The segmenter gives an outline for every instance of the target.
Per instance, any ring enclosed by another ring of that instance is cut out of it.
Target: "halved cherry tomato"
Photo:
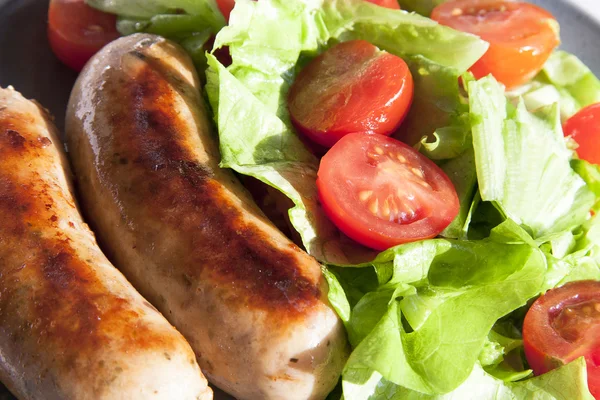
[[[400,9],[400,7],[397,0],[365,0],[367,1],[378,5],[384,7],[392,9]]]
[[[401,58],[378,49],[367,41],[355,40],[338,44],[323,53],[311,62],[302,70],[289,91],[288,104],[291,119],[297,129],[314,141],[324,146],[330,147],[345,135],[355,132],[365,132],[389,135],[395,131],[409,110],[413,95],[413,79],[407,65]]]
[[[532,4],[513,1],[485,0],[456,0],[441,4],[433,10],[431,18],[440,23],[458,30],[475,34],[490,43],[489,49],[479,61],[472,66],[471,72],[478,78],[491,74],[509,89],[527,82],[539,72],[555,47],[559,44],[558,23],[549,12]]]
[[[217,5],[227,21],[229,21],[231,11],[232,11],[235,5],[235,0],[217,0]]]
[[[119,37],[116,27],[116,16],[99,11],[90,7],[82,0],[51,0],[49,7],[48,37],[51,47],[58,58],[65,64],[76,71],[80,71],[89,59],[106,44]]]
[[[564,136],[570,136],[580,146],[576,149],[579,158],[595,164],[600,164],[600,103],[596,103],[581,110],[576,114],[567,120],[563,128]]]
[[[379,250],[383,250],[399,244],[435,237],[453,221],[459,210],[459,202],[455,188],[444,172],[430,160],[409,146],[395,139],[376,134],[355,133],[347,135],[335,144],[323,158],[318,173],[317,185],[319,196],[326,214],[337,227],[349,237],[366,246]]]
[[[557,289],[550,290],[542,296],[532,305],[525,318],[523,328],[524,349],[527,360],[536,375],[542,374],[583,356],[587,362],[588,384],[591,392],[596,399],[600,399],[600,282],[594,281],[580,281],[569,283]]]

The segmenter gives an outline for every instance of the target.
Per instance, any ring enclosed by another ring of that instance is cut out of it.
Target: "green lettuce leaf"
[[[597,214],[592,218],[573,232],[566,248],[559,248],[557,252],[557,246],[552,244],[552,254],[547,254],[549,269],[546,278],[545,290],[573,281],[590,279],[595,280],[600,280],[600,218]]]
[[[207,20],[212,21],[216,25],[224,25],[224,18],[220,12],[215,0],[86,0],[86,3],[93,7],[106,12],[128,17],[132,18],[149,19],[161,14],[182,14],[202,16],[206,16]]]
[[[515,400],[524,399],[547,400],[594,400],[587,387],[587,374],[585,360],[581,358],[559,368],[537,377],[521,381],[508,383],[494,377],[486,372],[480,365],[476,364],[467,380],[452,392],[440,395],[431,395],[415,392],[396,385],[382,378],[380,374],[373,372],[368,380],[364,385],[352,387],[352,390],[345,391],[344,395],[346,400],[494,400]]]
[[[219,131],[223,166],[254,177],[286,194],[296,205],[290,210],[290,220],[301,236],[307,250],[320,260],[338,264],[347,264],[372,259],[375,255],[345,238],[326,218],[318,203],[316,192],[316,176],[318,162],[298,139],[290,124],[286,103],[287,92],[298,70],[309,60],[332,43],[354,39],[364,39],[405,59],[411,68],[415,82],[415,102],[405,125],[420,138],[447,124],[449,116],[459,108],[458,77],[486,51],[487,44],[474,36],[458,32],[414,14],[386,9],[360,0],[303,1],[297,0],[266,0],[258,2],[239,0],[231,15],[230,24],[218,33],[214,48],[228,45],[234,62],[227,69],[209,55],[206,88]],[[426,113],[430,127],[423,124],[422,113]]]
[[[88,4],[101,10],[119,15],[117,26],[118,31],[123,35],[127,35],[138,32],[143,32],[155,34],[174,40],[183,46],[190,55],[202,77],[206,67],[206,59],[205,52],[211,37],[215,34],[225,25],[225,21],[214,0],[179,0],[175,1],[159,0],[145,1],[133,0],[85,0]]]
[[[577,172],[586,183],[588,187],[594,194],[596,198],[596,203],[593,209],[597,214],[600,210],[600,166],[590,163],[584,160],[574,159],[571,163],[572,168]]]
[[[441,168],[448,176],[452,182],[457,192],[460,203],[460,208],[459,213],[451,223],[439,236],[455,239],[467,239],[471,213],[476,191],[477,181],[474,153],[472,147],[459,156],[452,159],[442,164]]]
[[[466,151],[472,148],[472,142],[470,120],[470,116],[466,104],[463,110],[459,114],[451,116],[449,125],[438,129],[430,136],[422,137],[417,147],[424,155],[433,160],[449,160],[458,157]]]
[[[532,82],[512,92],[509,96],[522,96],[528,109],[533,110],[555,103],[560,104],[561,116],[563,122],[584,107],[595,103],[600,102],[600,80],[592,73],[588,67],[575,56],[565,51],[556,51],[551,56],[541,71]]]
[[[594,217],[572,231],[567,231],[544,244],[544,239],[536,241],[520,226],[510,219],[506,220],[491,230],[490,239],[498,242],[510,244],[515,243],[526,243],[535,248],[541,246],[547,261],[548,269],[545,275],[544,291],[564,284],[571,281],[591,279],[600,280],[600,260],[598,256],[600,252],[600,218]]]
[[[449,0],[400,0],[399,2],[402,8],[408,11],[412,11],[428,17],[432,14],[431,13],[435,7]]]
[[[557,106],[541,110],[536,115],[528,113],[522,102],[515,108],[508,105],[502,88],[491,76],[469,83],[469,98],[471,109],[472,130],[479,187],[482,200],[493,202],[504,215],[522,225],[534,239],[543,239],[571,230],[584,223],[594,202],[594,196],[581,177],[570,168],[570,153],[564,142]]]
[[[440,394],[452,391],[468,378],[486,344],[491,329],[499,318],[526,304],[529,299],[540,293],[546,272],[546,260],[541,251],[527,244],[507,244],[490,241],[457,241],[438,239],[398,246],[383,253],[372,264],[375,269],[384,269],[377,275],[391,277],[379,289],[364,296],[353,309],[348,326],[349,337],[355,348],[343,373],[344,397],[357,386],[365,385],[374,370],[388,381],[414,391],[431,394]]]

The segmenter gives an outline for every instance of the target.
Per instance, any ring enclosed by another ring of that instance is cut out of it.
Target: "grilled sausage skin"
[[[190,59],[179,46],[155,35],[137,34],[114,41],[93,58],[81,75],[72,93],[67,114],[67,138],[75,170],[79,178],[83,204],[100,239],[114,261],[138,290],[152,302],[186,337],[194,349],[202,369],[211,382],[240,399],[323,399],[337,382],[347,354],[347,345],[343,326],[327,300],[328,288],[318,263],[281,234],[260,211],[231,172],[219,168],[219,153],[200,92],[200,85]]]
[[[94,236],[82,219],[72,196],[71,175],[57,132],[46,112],[34,102],[28,101],[12,88],[0,89],[0,378],[11,391],[21,399],[66,400],[122,400],[212,399],[212,392],[201,373],[189,344],[154,307],[138,294],[120,272],[110,264],[97,245]]]

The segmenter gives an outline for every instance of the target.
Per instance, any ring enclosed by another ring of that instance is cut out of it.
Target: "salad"
[[[206,82],[205,94],[211,106],[220,142],[221,166],[261,181],[290,199],[289,219],[306,251],[321,262],[330,287],[329,299],[346,326],[352,350],[333,398],[358,399],[600,399],[599,347],[596,341],[600,309],[600,221],[599,123],[600,82],[576,56],[558,49],[559,25],[548,12],[527,3],[490,0],[414,0],[396,1],[328,0],[248,0],[228,1],[198,0],[87,0],[90,6],[119,16],[114,22],[118,33],[151,32],[176,40],[188,51]],[[53,45],[59,57],[69,35],[57,34]],[[342,91],[364,93],[353,100],[335,98]],[[62,25],[50,16],[50,31],[64,33]],[[117,33],[109,26],[96,32],[106,36],[99,43]],[[70,64],[77,67],[86,56],[78,54]]]

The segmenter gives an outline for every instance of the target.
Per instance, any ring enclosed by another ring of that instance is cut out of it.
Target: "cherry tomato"
[[[569,283],[557,289],[550,290],[542,296],[532,305],[525,318],[523,328],[524,349],[527,360],[536,375],[542,374],[584,356],[587,364],[588,384],[591,392],[596,399],[600,399],[600,282],[594,281],[580,281]]]
[[[345,136],[333,146],[321,161],[317,182],[319,196],[325,213],[342,232],[359,243],[377,250],[383,250],[399,244],[435,237],[453,221],[459,210],[459,202],[456,191],[450,180],[438,166],[411,147],[395,139],[376,134],[354,133]]]
[[[89,59],[106,44],[119,37],[116,27],[116,16],[99,11],[85,4],[84,0],[51,0],[49,7],[48,39],[55,55],[65,64],[76,71],[80,71]]]
[[[576,149],[579,158],[595,164],[600,164],[600,102],[589,106],[581,110],[576,114],[567,120],[563,128],[564,136],[570,136],[580,146]]]
[[[413,95],[413,80],[407,65],[401,58],[378,49],[366,41],[356,40],[338,44],[323,53],[312,61],[302,70],[289,91],[288,104],[291,119],[297,129],[314,141],[329,148],[345,135],[355,132],[365,132],[389,135],[395,131],[409,110]]]
[[[400,7],[397,0],[365,0],[371,3],[376,4],[383,7],[393,9],[400,9]]]
[[[433,10],[431,18],[442,24],[458,30],[475,34],[490,43],[490,47],[483,57],[472,66],[471,71],[478,79],[491,73],[509,89],[527,82],[539,72],[555,47],[559,44],[558,24],[552,15],[545,10],[532,4],[513,1],[485,0],[456,0],[441,4]]]
[[[231,11],[232,11],[235,5],[235,0],[217,0],[217,5],[227,21],[229,21]]]

